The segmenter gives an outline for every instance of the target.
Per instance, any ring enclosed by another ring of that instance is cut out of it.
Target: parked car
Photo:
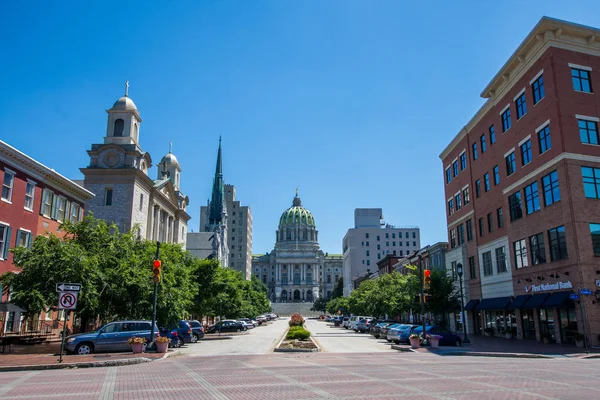
[[[203,324],[196,320],[187,320],[189,321],[185,321],[190,325],[192,330],[192,334],[195,336],[196,340],[197,341],[203,338],[205,333],[204,334],[204,329]]]
[[[339,316],[337,316],[333,318],[333,322],[335,327],[340,327],[342,325],[343,321],[343,317]]]
[[[224,320],[217,323],[207,328],[206,333],[227,332],[239,332],[247,330],[246,326],[240,321]]]
[[[240,321],[245,322],[248,328],[251,329],[256,327],[257,325],[258,327],[258,322],[252,319],[248,318],[241,318],[237,320]]]
[[[348,317],[344,317],[343,319],[342,326],[343,328],[348,329],[349,329],[350,322],[350,318]]]
[[[70,335],[66,338],[65,345],[67,352],[82,355],[91,354],[95,352],[112,351],[127,351],[132,348],[128,343],[129,338],[134,336],[145,338],[148,344],[151,334],[151,321],[116,321],[104,325],[96,331],[80,334]],[[155,336],[159,335],[159,330],[155,323],[154,330]]]
[[[176,328],[171,329],[163,328],[160,328],[160,336],[169,338],[170,339],[168,347],[172,347],[176,348],[181,347],[184,343],[183,338],[178,337],[178,333]]]
[[[393,342],[397,344],[401,343],[400,342],[400,337],[401,333],[407,330],[415,329],[418,325],[407,324],[403,324],[401,325],[396,327],[388,330],[386,338],[388,342]]]
[[[254,329],[255,327],[255,326],[251,321],[243,319],[238,320],[238,321],[243,323],[247,330],[248,329]]]
[[[426,329],[426,334],[435,334],[443,337],[439,340],[439,346],[462,346],[462,340],[460,336],[454,334],[447,329],[443,327],[437,326],[432,326],[430,325],[425,327]],[[400,342],[408,343],[410,334],[415,333],[421,335],[423,331],[423,326],[417,326],[419,327],[402,332],[400,336]]]
[[[380,333],[380,338],[383,338],[387,340],[387,334],[391,328],[392,329],[393,329],[405,324],[399,323],[394,323],[381,328]],[[388,342],[390,341],[389,339]]]
[[[398,322],[392,321],[380,321],[382,322],[372,323],[370,328],[369,333],[376,338],[380,338],[381,330],[381,329],[390,325],[396,324]]]
[[[259,316],[258,316],[254,319],[259,323],[257,324],[261,325],[269,320],[268,319],[266,316],[261,315]]]
[[[271,313],[267,314],[266,315],[271,319],[269,320],[273,320],[279,318],[277,314]]]
[[[371,318],[373,317],[365,316],[353,316],[351,317],[350,318],[349,325],[349,329],[356,330],[356,323],[362,319]]]
[[[357,322],[356,322],[354,331],[362,333],[368,332],[370,328],[370,324],[373,319],[374,318],[365,318],[367,319],[362,319]]]
[[[177,329],[178,337],[182,339],[184,343],[193,343],[197,341],[195,336],[193,335],[192,334],[192,329],[190,325],[187,321],[183,320],[179,320],[176,327],[173,329]]]

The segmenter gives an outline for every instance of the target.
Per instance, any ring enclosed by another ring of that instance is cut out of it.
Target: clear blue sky
[[[92,143],[101,143],[106,131],[106,111],[124,92],[124,80],[130,80],[130,94],[141,114],[140,145],[158,163],[173,140],[173,151],[182,165],[182,189],[190,198],[191,229],[198,230],[200,208],[210,195],[219,135],[223,136],[225,182],[236,185],[239,200],[252,208],[254,223],[254,254],[272,250],[279,217],[291,203],[297,185],[304,205],[314,213],[323,251],[340,254],[343,235],[353,224],[353,210],[358,207],[383,207],[386,221],[396,225],[419,225],[423,245],[447,240],[442,166],[438,155],[483,103],[479,93],[543,15],[594,26],[599,26],[600,1],[466,1],[444,2],[368,1],[237,1],[109,1],[93,2],[79,1],[2,1],[0,7],[0,138],[72,179],[83,178],[78,168],[88,166],[87,152]]]

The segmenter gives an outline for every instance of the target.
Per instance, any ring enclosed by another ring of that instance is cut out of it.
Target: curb
[[[86,362],[63,364],[52,364],[30,365],[8,366],[0,366],[0,372],[28,371],[35,370],[67,369],[70,368],[83,368],[106,367],[132,365],[151,362],[153,359],[142,357],[137,358],[117,360],[111,360],[90,362]]]
[[[396,344],[392,345],[391,344],[391,348],[395,350],[398,350],[404,352],[408,352],[417,353],[415,350],[408,347],[406,347],[399,345],[394,345]]]
[[[472,356],[489,357],[512,358],[534,358],[553,359],[556,357],[546,355],[529,353],[504,353],[482,352],[456,351],[451,351],[444,353],[438,353],[436,354],[447,356]]]
[[[300,348],[296,349],[284,349],[278,348],[285,339],[290,328],[289,329],[289,325],[284,334],[281,338],[278,343],[273,350],[274,352],[297,353],[320,352],[321,348],[312,337],[312,334],[309,338],[313,344],[318,347],[315,349],[304,349]]]

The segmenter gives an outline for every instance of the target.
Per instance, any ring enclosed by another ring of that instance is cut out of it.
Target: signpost
[[[59,283],[55,286],[58,293],[58,310],[64,310],[63,331],[61,345],[61,349],[59,357],[59,363],[61,363],[63,355],[66,336],[67,320],[67,315],[70,310],[75,310],[77,306],[77,300],[78,294],[81,290],[81,284],[75,283]]]
[[[585,323],[585,316],[583,304],[583,299],[579,300],[581,314],[582,316],[582,324],[584,339],[584,345],[586,353],[586,354],[589,353],[588,348],[588,343],[586,334]],[[583,296],[591,295],[592,291],[586,288],[580,288],[578,291],[580,295],[585,295]]]

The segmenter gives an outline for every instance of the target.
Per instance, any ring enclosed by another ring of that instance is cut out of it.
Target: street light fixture
[[[464,336],[463,341],[464,344],[470,344],[470,341],[467,335],[466,324],[466,316],[464,307],[463,288],[462,278],[463,274],[463,267],[462,263],[458,263],[457,266],[457,272],[459,279],[460,290],[461,306],[462,317],[463,335]]]

